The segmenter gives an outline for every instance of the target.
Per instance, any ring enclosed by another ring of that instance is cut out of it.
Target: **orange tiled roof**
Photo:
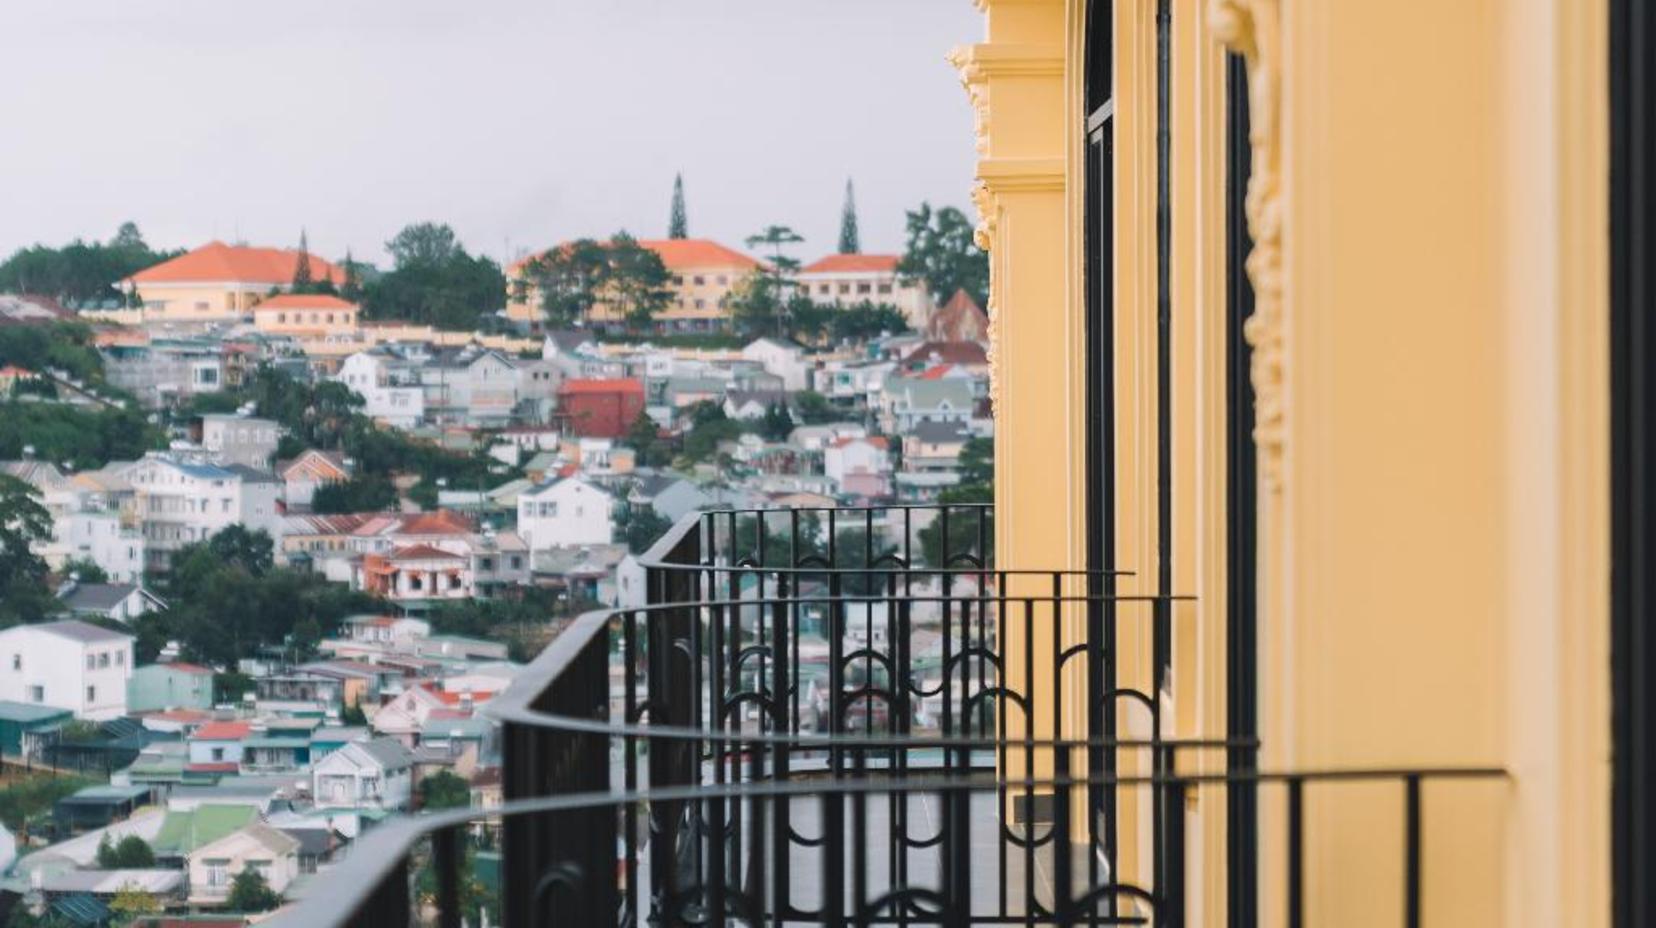
[[[215,241],[192,251],[135,273],[128,281],[139,284],[227,282],[283,285],[291,282],[298,265],[299,252],[295,250],[230,245]],[[309,255],[312,274],[316,279],[328,278],[337,284],[344,283],[345,275],[342,269],[315,255]]]
[[[281,294],[264,300],[255,307],[255,312],[268,310],[291,309],[356,309],[357,305],[339,297],[325,294]]]
[[[437,510],[432,512],[418,514],[406,518],[398,530],[398,534],[421,535],[466,534],[471,531],[471,524],[461,516],[447,510]]]
[[[802,269],[802,273],[850,273],[895,272],[901,258],[896,255],[860,254],[835,254],[824,257]]]
[[[416,545],[397,549],[390,554],[390,560],[432,560],[436,559],[451,560],[464,560],[464,556],[429,545]]]
[[[699,268],[737,268],[745,270],[757,269],[761,263],[748,255],[708,239],[646,239],[637,241],[639,245],[657,253],[667,268],[676,270]],[[531,261],[541,255],[534,255],[511,263],[506,269],[509,274],[519,272]]]
[[[201,726],[190,736],[190,740],[241,740],[245,738],[251,729],[250,723],[245,721],[214,721]]]

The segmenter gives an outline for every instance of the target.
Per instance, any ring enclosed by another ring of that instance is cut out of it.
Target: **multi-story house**
[[[344,360],[333,378],[364,398],[363,414],[397,428],[414,428],[425,421],[425,391],[421,384],[418,360],[403,357],[385,347],[352,354]]]
[[[407,809],[412,796],[413,755],[399,742],[390,738],[376,738],[366,741],[347,743],[315,763],[312,768],[312,800],[318,808],[344,808],[394,810]]]
[[[969,380],[945,378],[930,379],[898,377],[886,380],[881,391],[879,407],[883,427],[888,432],[900,434],[907,433],[922,423],[954,424],[965,425],[971,421],[977,405],[972,384]]]
[[[839,492],[845,495],[864,497],[879,497],[889,493],[892,467],[889,441],[884,437],[844,437],[828,443],[823,450],[823,474],[837,485]]]
[[[883,389],[886,378],[892,375],[897,365],[891,361],[850,362],[837,360],[827,362],[813,372],[811,389],[827,398],[834,405],[844,408],[873,405]]]
[[[252,312],[255,329],[262,333],[292,338],[302,345],[342,345],[362,340],[359,327],[360,307],[354,303],[328,294],[294,294],[288,293],[266,298],[256,305]]]
[[[145,664],[135,669],[128,681],[128,711],[136,713],[183,709],[208,710],[214,705],[213,672],[210,668],[183,662]]]
[[[743,347],[741,354],[743,358],[761,365],[765,371],[779,378],[782,389],[791,392],[807,389],[811,384],[814,366],[802,346],[786,341],[768,337],[757,339]]]
[[[613,496],[578,476],[554,480],[519,495],[517,531],[532,552],[560,546],[610,543],[613,533],[612,518]]]
[[[578,436],[601,438],[620,438],[645,408],[645,392],[643,382],[633,378],[616,379],[567,379],[558,388],[558,417],[568,431]]]
[[[330,452],[313,449],[307,449],[293,459],[277,462],[276,473],[283,483],[284,500],[290,512],[311,505],[316,491],[320,487],[344,482],[350,479],[350,470],[347,459],[340,452]]]
[[[498,427],[508,424],[517,410],[519,371],[516,363],[499,352],[469,347],[435,352],[418,369],[420,382],[425,394],[424,405],[428,419],[439,424],[457,423],[475,427]]]
[[[305,255],[293,250],[232,245],[216,241],[140,271],[117,283],[121,290],[135,289],[143,305],[145,322],[178,322],[229,321],[244,318],[273,290],[290,290],[300,260],[309,260],[313,280],[331,279],[336,286],[345,283],[344,270],[314,255]]]
[[[923,281],[905,279],[897,272],[901,256],[874,254],[832,254],[804,266],[796,276],[799,287],[815,302],[845,307],[865,303],[892,306],[901,312],[911,328],[918,330],[924,326],[933,308],[932,301]]]
[[[189,462],[161,452],[153,452],[122,469],[122,475],[133,488],[146,542],[150,569],[166,570],[173,553],[186,545],[206,540],[225,528],[239,524],[251,531],[264,531],[279,545],[283,519],[278,507],[281,485],[272,474],[237,465],[225,466]]]
[[[52,538],[35,543],[33,550],[55,570],[62,570],[72,561],[92,561],[115,583],[137,582],[145,569],[145,542],[131,514],[120,511],[120,494],[112,492],[93,475],[64,475],[53,463],[31,460],[0,462],[0,471],[28,483],[39,492],[40,502],[52,518]]]
[[[203,339],[158,338],[115,342],[100,347],[107,382],[136,396],[144,406],[157,407],[187,400],[193,396],[220,392],[227,386],[229,375],[224,346],[219,342]]]
[[[272,420],[232,414],[208,414],[201,417],[200,444],[217,462],[228,465],[241,465],[258,470],[269,470],[281,435],[281,426]]]
[[[77,718],[100,721],[121,717],[127,713],[127,681],[132,672],[134,636],[78,620],[67,620],[15,626],[0,632],[0,700],[57,707],[71,711]]]

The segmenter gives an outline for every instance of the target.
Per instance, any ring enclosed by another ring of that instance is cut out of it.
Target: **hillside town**
[[[384,293],[418,258],[387,272],[294,249],[215,241],[163,255],[84,300],[19,291],[0,295],[0,568],[0,894],[15,911],[94,926],[153,913],[257,912],[303,897],[308,878],[349,854],[354,839],[391,815],[501,802],[501,734],[488,706],[570,619],[587,609],[644,603],[644,552],[674,523],[708,509],[814,509],[988,500],[992,469],[988,319],[965,267],[984,261],[967,236],[953,257],[860,253],[849,190],[840,251],[806,262],[787,257],[788,230],[772,227],[743,248],[684,235],[680,194],[669,238],[563,242],[499,268],[500,286],[461,329],[438,313],[387,309]],[[481,885],[499,880],[496,838],[479,825],[473,867]],[[576,286],[582,261],[601,267]]]

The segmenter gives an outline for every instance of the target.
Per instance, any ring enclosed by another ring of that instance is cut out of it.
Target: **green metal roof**
[[[242,742],[245,748],[267,748],[296,749],[309,748],[311,741],[305,737],[292,737],[269,736],[265,737],[249,738]]]
[[[72,717],[71,710],[51,706],[0,700],[0,720],[28,723],[35,722],[47,722]]]
[[[201,805],[190,811],[169,811],[156,836],[150,843],[158,857],[173,857],[185,855],[245,827],[257,819],[257,809],[251,805]]]

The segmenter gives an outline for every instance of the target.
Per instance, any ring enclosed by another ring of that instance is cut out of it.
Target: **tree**
[[[398,497],[395,487],[386,475],[371,473],[359,473],[344,481],[326,484],[315,489],[312,500],[312,510],[319,514],[359,513],[390,510],[395,507]]]
[[[942,207],[934,212],[929,203],[922,203],[918,209],[907,212],[907,245],[898,269],[905,279],[923,281],[933,299],[940,305],[960,289],[965,289],[981,306],[987,303],[989,280],[988,255],[976,244],[974,227],[964,213],[952,207]]]
[[[151,894],[130,883],[119,888],[109,903],[109,910],[120,918],[120,924],[128,924],[144,916],[160,914],[163,910],[158,900]]]
[[[419,785],[420,809],[432,811],[444,809],[469,807],[471,801],[469,785],[465,779],[448,770],[440,770],[421,781]]]
[[[597,240],[582,238],[555,248],[531,260],[525,267],[525,285],[532,285],[540,293],[542,314],[553,328],[585,323],[609,279],[610,265],[603,246]]]
[[[505,278],[497,264],[485,257],[468,255],[449,226],[430,223],[419,223],[406,227],[385,245],[396,263],[393,270],[368,283],[363,297],[364,312],[371,317],[405,319],[451,330],[474,330],[505,305]]]
[[[768,247],[771,251],[771,272],[778,275],[797,271],[799,264],[798,260],[785,254],[784,248],[804,241],[803,237],[799,235],[788,226],[770,225],[760,232],[750,236],[745,241],[749,248]]]
[[[49,512],[39,503],[35,487],[9,475],[0,474],[0,628],[43,618],[52,606],[53,598],[46,584],[47,564],[33,551],[33,546],[51,537],[52,520]]]
[[[959,456],[957,466],[960,476],[961,485],[969,486],[973,485],[992,488],[994,477],[994,448],[992,439],[979,437],[970,439],[965,443]]]
[[[360,270],[348,248],[343,263],[343,272],[344,276],[340,291],[340,296],[348,301],[356,302],[362,298],[362,283]]]
[[[838,248],[839,254],[857,254],[860,250],[858,223],[854,200],[853,181],[848,178],[845,191],[845,197],[841,220]]]
[[[312,291],[314,281],[308,248],[306,231],[302,228],[299,242],[298,257],[294,274],[291,284],[291,292],[299,294],[304,294]]]
[[[103,584],[108,582],[108,576],[106,571],[94,561],[86,557],[69,560],[64,566],[62,573],[67,576],[73,577],[77,582],[84,584]]]
[[[129,221],[122,224],[108,243],[88,242],[78,239],[58,248],[36,245],[17,250],[0,265],[0,292],[28,293],[49,296],[69,304],[112,302],[123,302],[129,297],[117,287],[118,282],[145,268],[182,253],[178,251],[155,251],[149,248],[135,224]]]
[[[226,906],[229,911],[242,913],[268,911],[281,905],[281,896],[272,890],[264,877],[255,868],[248,866],[236,874],[232,880],[230,892],[227,899]]]
[[[646,412],[642,410],[630,425],[624,439],[625,443],[635,450],[637,466],[658,466],[666,462],[667,454],[659,434],[659,427],[653,418]]]
[[[675,174],[668,230],[668,239],[684,239],[688,237],[687,217],[683,190],[682,173]]]
[[[153,867],[155,863],[155,856],[149,844],[142,838],[134,834],[129,834],[116,843],[111,842],[109,834],[105,832],[96,850],[96,861],[99,869],[139,869]]]
[[[158,900],[151,894],[130,883],[119,888],[109,903],[109,909],[120,918],[122,924],[128,924],[144,916],[160,914],[163,910]]]
[[[807,390],[796,393],[793,398],[794,410],[805,424],[820,424],[834,421],[841,417],[839,411],[835,410],[823,395],[814,391]]]
[[[784,442],[793,431],[796,425],[786,406],[781,403],[771,403],[767,408],[760,425],[760,434],[769,441]]]
[[[668,307],[673,297],[669,284],[672,277],[658,253],[639,245],[633,237],[623,231],[612,237],[605,252],[608,270],[609,287],[606,292],[614,310],[624,318],[628,326],[636,330],[647,328],[655,315]]]
[[[786,309],[780,280],[772,274],[761,272],[743,277],[731,291],[727,303],[733,322],[737,330],[750,337],[780,334]]]
[[[636,555],[645,552],[672,527],[672,522],[647,505],[627,506],[623,513],[621,528],[630,552]]]
[[[710,401],[701,401],[691,408],[690,415],[692,426],[684,439],[684,452],[686,457],[693,462],[707,461],[713,458],[720,443],[735,440],[743,433],[740,423],[728,417],[721,406]]]

